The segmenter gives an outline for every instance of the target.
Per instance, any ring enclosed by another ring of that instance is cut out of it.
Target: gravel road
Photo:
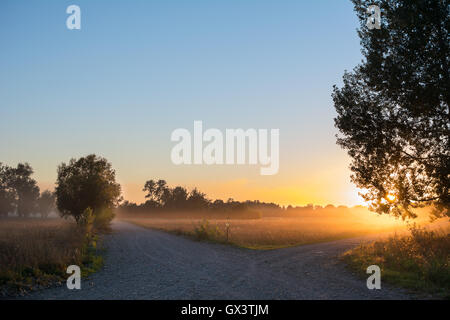
[[[40,291],[27,296],[28,299],[409,299],[413,297],[401,290],[388,287],[382,283],[382,290],[367,290],[366,281],[349,272],[337,258],[339,254],[369,238],[349,239],[268,251],[257,251],[216,244],[198,242],[163,232],[147,229],[126,222],[116,221],[112,224],[114,232],[105,239],[106,252],[104,268],[87,279],[82,279],[81,290],[69,290],[64,286]]]

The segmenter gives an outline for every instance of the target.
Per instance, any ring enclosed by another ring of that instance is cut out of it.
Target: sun
[[[390,193],[386,195],[386,199],[390,202],[393,202],[398,198],[393,194]]]

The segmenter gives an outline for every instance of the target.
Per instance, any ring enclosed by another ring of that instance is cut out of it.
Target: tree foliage
[[[83,214],[89,207],[92,211],[94,216],[103,212],[112,210],[119,203],[121,192],[121,188],[115,179],[115,172],[110,163],[105,159],[92,154],[77,160],[72,158],[68,164],[62,163],[58,168],[57,186],[56,187],[57,207],[62,216],[72,216],[78,223],[82,218]]]
[[[188,192],[186,188],[179,186],[172,188],[170,188],[165,180],[153,181],[155,180],[150,180],[145,183],[143,191],[148,192],[145,197],[149,199],[146,203],[148,207],[171,209],[199,210],[208,208],[210,202],[204,193],[202,193],[195,188],[192,191]]]
[[[169,212],[174,212],[178,213],[183,212],[192,212],[226,213],[228,216],[246,218],[260,218],[260,211],[281,211],[281,207],[274,203],[266,203],[258,201],[248,201],[242,202],[236,201],[230,198],[225,202],[219,199],[213,201],[208,198],[207,195],[195,188],[188,190],[183,186],[168,187],[166,180],[149,180],[145,183],[143,191],[147,192],[146,197],[148,200],[144,203],[139,205],[125,200],[119,207],[121,213],[130,214],[139,214]]]
[[[35,212],[36,210],[37,200],[39,196],[39,188],[36,181],[31,177],[34,173],[32,167],[27,163],[19,163],[16,168],[5,166],[1,166],[0,172],[1,178],[1,192],[0,190],[2,200],[0,200],[3,204],[4,212],[11,212],[17,209],[17,214],[21,217],[26,217]]]
[[[351,156],[352,181],[367,192],[362,194],[372,209],[380,213],[388,213],[404,217],[414,217],[413,208],[433,204],[435,216],[449,216],[450,132],[449,104],[450,96],[449,61],[449,0],[352,0],[361,25],[359,31],[364,59],[352,72],[345,72],[342,88],[334,87],[333,98],[337,114],[335,125],[340,131],[338,142]],[[374,4],[381,8],[381,29],[367,29],[366,24],[368,17],[367,8]]]
[[[13,189],[11,188],[10,181],[11,172],[12,168],[9,167],[0,163],[0,216],[7,216],[11,212],[15,211],[15,194]]]

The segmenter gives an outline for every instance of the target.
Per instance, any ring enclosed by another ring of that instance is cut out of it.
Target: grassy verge
[[[102,265],[101,250],[98,246],[99,235],[93,235],[88,238],[83,230],[74,223],[61,219],[23,219],[9,218],[0,220],[0,296],[9,296],[20,295],[30,291],[58,284],[64,283],[69,275],[66,272],[67,267],[72,264],[80,266],[83,277],[99,269]]]
[[[385,282],[412,290],[419,293],[430,294],[437,297],[450,299],[450,237],[449,230],[429,231],[420,228],[412,227],[410,235],[401,237],[397,236],[393,236],[386,240],[362,245],[345,253],[342,257],[345,262],[354,270],[363,276],[367,277],[366,270],[369,265],[378,265],[381,269],[381,277],[382,283]]]

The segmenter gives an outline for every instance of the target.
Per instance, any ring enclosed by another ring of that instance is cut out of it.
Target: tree
[[[0,215],[6,215],[10,212],[17,210],[17,212],[20,217],[25,217],[36,211],[37,201],[39,194],[39,188],[35,179],[30,178],[34,172],[31,166],[27,163],[19,163],[16,168],[3,165],[0,162]]]
[[[156,201],[156,183],[154,180],[150,180],[146,182],[142,191],[147,192],[147,193],[145,196],[145,198],[150,198],[148,199]]]
[[[14,205],[14,197],[12,193],[2,187],[0,187],[0,217],[3,216],[7,216],[9,212],[13,212],[15,208]]]
[[[37,202],[37,210],[40,214],[42,218],[47,218],[50,213],[56,208],[56,198],[55,194],[48,190],[44,190],[46,191],[42,192]]]
[[[340,130],[337,143],[349,152],[351,159],[352,181],[360,188],[368,190],[362,195],[372,209],[380,213],[389,213],[396,216],[415,217],[411,209],[428,205],[434,206],[434,213],[436,217],[449,216],[450,130],[449,104],[450,96],[449,62],[450,58],[448,35],[450,20],[448,0],[352,0],[361,25],[359,31],[364,59],[351,73],[345,72],[342,89],[334,86],[333,99],[337,114],[335,125]],[[381,29],[370,30],[365,26],[368,18],[367,8],[374,3],[381,8]]]
[[[95,216],[108,210],[112,211],[118,204],[120,200],[121,190],[120,186],[115,180],[115,172],[109,162],[104,158],[92,154],[78,159],[71,159],[69,164],[62,163],[58,168],[58,175],[56,185],[56,189],[57,207],[62,216],[71,216],[79,223],[83,218],[83,212],[90,208]]]
[[[189,193],[189,196],[187,200],[188,204],[188,208],[192,210],[197,210],[208,209],[210,202],[206,197],[206,195],[198,190],[199,189],[195,188]]]
[[[166,204],[168,207],[176,209],[184,209],[186,206],[186,202],[188,198],[188,192],[185,187],[177,186],[176,187],[170,190],[170,195],[169,199]]]
[[[170,201],[171,193],[171,189],[167,186],[167,182],[164,180],[159,179],[156,183],[154,180],[150,180],[145,183],[143,191],[148,193],[145,197],[152,201],[152,203],[156,202],[157,203],[162,207],[163,207]]]
[[[0,163],[0,216],[7,216],[11,212],[15,211],[15,195],[14,191],[10,188],[10,179],[12,168],[9,167]]]
[[[37,207],[37,200],[39,196],[39,188],[35,179],[30,178],[34,172],[31,166],[27,163],[19,163],[16,168],[12,168],[9,170],[8,179],[7,183],[14,193],[15,205],[17,209],[17,212],[20,217],[25,217],[36,211]]]

